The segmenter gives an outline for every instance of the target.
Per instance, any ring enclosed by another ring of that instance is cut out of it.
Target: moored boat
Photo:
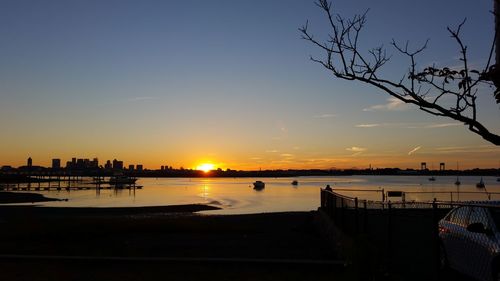
[[[291,184],[295,186],[298,185],[298,181],[297,180],[293,180]]]
[[[480,182],[476,184],[476,187],[479,188],[485,188],[485,185],[482,177],[481,176]]]
[[[462,183],[461,182],[459,179],[458,174],[456,180],[454,184],[458,186]],[[457,173],[459,173],[459,166],[457,161]]]
[[[138,180],[136,178],[130,177],[124,175],[121,175],[117,176],[113,176],[109,178],[109,184],[136,184],[134,183]]]
[[[261,190],[265,188],[265,183],[259,180],[257,181],[256,181],[253,183],[255,191],[256,190]]]

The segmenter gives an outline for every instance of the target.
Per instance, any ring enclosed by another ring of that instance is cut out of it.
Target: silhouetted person
[[[333,191],[329,184],[325,187],[325,190],[329,191]]]

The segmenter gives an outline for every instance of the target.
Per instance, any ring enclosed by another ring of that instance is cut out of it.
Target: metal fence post
[[[364,233],[367,233],[367,222],[368,218],[367,201],[365,200],[363,201],[364,209],[364,226],[363,224],[364,228]]]
[[[345,230],[345,213],[344,198],[341,197],[341,220],[340,218],[341,224],[343,229]]]
[[[388,201],[387,208],[387,244],[386,253],[388,262],[390,261],[392,244],[392,218],[391,220],[392,205],[390,201]]]
[[[358,208],[358,199],[359,198],[355,197],[355,229],[354,227],[355,234],[358,234],[359,230],[359,225]]]
[[[436,280],[439,280],[440,270],[440,247],[439,242],[440,244],[439,237],[439,227],[438,222],[439,218],[438,213],[438,208],[436,200],[436,198],[435,197],[432,204],[433,212],[432,219],[433,219],[432,223],[433,229],[432,234],[434,238],[434,247],[435,263],[434,261],[435,266]]]
[[[337,209],[337,198],[336,194],[331,193],[330,196],[331,194],[330,200],[331,198],[330,211],[331,217],[336,219]]]
[[[325,210],[326,205],[325,204],[325,197],[324,190],[320,188],[320,199],[321,205],[320,205],[323,210]]]

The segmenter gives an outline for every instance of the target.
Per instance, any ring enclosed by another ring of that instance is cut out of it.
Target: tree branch
[[[365,25],[368,10],[361,14],[348,19],[344,18],[339,15],[335,16],[332,11],[332,4],[326,0],[318,0],[315,4],[325,12],[332,32],[328,35],[329,39],[326,43],[322,43],[314,38],[308,29],[308,22],[299,29],[303,39],[324,51],[326,55],[324,59],[317,59],[310,57],[312,61],[320,64],[331,72],[336,77],[346,80],[355,80],[373,86],[405,103],[413,104],[423,111],[429,114],[454,119],[467,125],[470,131],[481,136],[486,140],[496,145],[500,145],[500,135],[491,132],[477,120],[477,87],[483,83],[492,84],[485,70],[480,72],[469,67],[467,53],[467,47],[463,42],[460,36],[460,32],[465,23],[465,19],[454,29],[447,27],[448,31],[459,47],[461,68],[451,68],[447,67],[439,68],[435,66],[427,67],[421,71],[417,71],[417,56],[427,49],[429,40],[418,48],[410,50],[408,40],[403,46],[392,39],[391,45],[402,55],[408,58],[409,62],[408,74],[398,81],[393,81],[382,78],[379,72],[391,58],[386,55],[386,51],[383,46],[377,47],[367,51],[368,56],[363,55],[358,45],[360,33]],[[426,97],[433,92],[436,96],[432,98]]]

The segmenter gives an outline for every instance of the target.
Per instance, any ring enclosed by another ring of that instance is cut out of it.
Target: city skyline
[[[42,161],[51,163],[51,165],[43,165],[29,157],[28,157],[23,165],[13,166],[0,164],[0,169],[7,171],[11,169],[28,168],[37,167],[55,169],[92,169],[123,170],[138,171],[149,170],[153,171],[176,170],[195,170],[207,172],[218,170],[228,170],[238,171],[229,167],[223,168],[211,163],[201,163],[194,167],[186,167],[182,166],[176,167],[167,164],[156,167],[146,167],[142,164],[138,163],[127,163],[116,158],[112,160],[108,159],[101,163],[97,157],[91,158],[83,158],[73,157],[69,158],[65,165],[62,164],[64,159],[57,158],[53,158],[47,161]],[[374,166],[370,163],[367,167],[338,168],[334,167],[319,169],[321,168],[285,169],[287,168],[269,169],[265,170],[312,170],[316,169],[321,170],[348,170],[352,169],[357,170],[395,169],[426,170],[445,170],[449,171],[458,170],[466,170],[477,169],[480,167],[470,167],[466,169],[459,167],[459,163],[441,162],[436,163],[432,162],[425,162],[415,163],[415,167],[403,168],[395,166],[393,167],[378,167]],[[495,170],[500,168],[500,167],[486,167],[482,169],[491,169]],[[242,171],[251,171],[262,170],[262,168],[251,170],[239,170]]]
[[[168,165],[175,167],[195,168],[205,164],[224,169],[252,170],[265,169],[312,169],[384,167],[418,168],[421,162],[459,164],[460,168],[499,168],[500,149],[471,133],[461,124],[449,119],[428,116],[414,108],[361,85],[338,80],[308,59],[320,53],[301,39],[298,29],[308,20],[314,34],[323,35],[328,27],[325,17],[312,1],[254,1],[248,2],[218,1],[214,4],[203,1],[170,2],[160,1],[26,1],[3,1],[0,5],[0,35],[3,39],[0,51],[0,131],[4,132],[0,151],[0,165],[21,166],[30,156],[43,166],[50,166],[51,158],[70,159],[75,155],[88,155],[90,159],[121,159],[126,163],[138,163],[151,168]],[[458,49],[446,30],[446,26],[454,26],[467,17],[463,31],[464,41],[469,48],[471,64],[478,68],[486,61],[494,33],[491,1],[424,1],[414,4],[385,0],[375,4],[371,0],[357,1],[334,1],[335,9],[348,16],[370,9],[363,44],[370,48],[389,43],[393,38],[416,47],[429,38],[429,47],[419,61],[426,65],[452,65],[457,62]],[[487,88],[478,94],[479,119],[498,133],[500,129],[500,111]],[[392,61],[385,70],[389,77],[401,77],[407,70],[407,62],[393,51]]]

